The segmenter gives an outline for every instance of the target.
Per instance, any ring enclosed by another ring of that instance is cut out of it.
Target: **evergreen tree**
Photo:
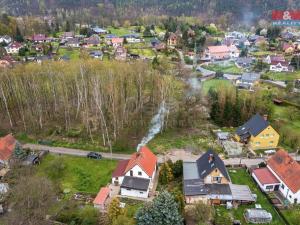
[[[153,202],[146,205],[138,210],[136,217],[137,223],[137,225],[147,225],[151,224],[156,225],[183,225],[183,219],[179,212],[178,207],[178,205],[172,195],[166,191],[164,191],[158,195],[153,201]]]
[[[23,159],[26,155],[26,153],[23,149],[20,143],[17,141],[15,147],[14,152],[14,156],[18,159]]]
[[[108,216],[112,224],[118,217],[119,216],[123,214],[123,211],[121,207],[120,206],[120,202],[118,198],[114,198],[111,202],[108,207]]]
[[[65,30],[66,32],[70,32],[71,28],[70,26],[70,22],[68,21],[66,21],[66,26]]]
[[[24,40],[23,36],[22,35],[18,26],[17,26],[16,30],[16,34],[15,37],[14,37],[17,42],[23,42]]]

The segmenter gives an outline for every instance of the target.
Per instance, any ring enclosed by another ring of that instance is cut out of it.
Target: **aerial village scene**
[[[94,0],[86,1],[51,0],[35,1],[12,1],[2,0],[0,6],[0,225],[175,225],[246,225],[251,224],[300,225],[300,27],[300,2],[277,0],[241,1],[231,0],[145,1]]]

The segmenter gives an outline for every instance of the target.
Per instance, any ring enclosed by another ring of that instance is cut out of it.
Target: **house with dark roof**
[[[267,115],[263,116],[257,114],[253,116],[248,121],[237,129],[234,137],[236,141],[243,143],[248,144],[249,147],[254,150],[261,149],[273,149],[277,147],[279,140],[280,137],[276,130],[271,126],[267,119]]]
[[[260,79],[260,75],[259,73],[255,73],[251,72],[253,73],[243,73],[241,77],[241,78],[236,81],[236,86],[240,87],[238,88],[250,89],[258,83]]]
[[[224,204],[227,202],[254,202],[255,200],[248,186],[242,185],[235,185],[231,184],[231,180],[224,163],[216,153],[210,149],[199,158],[199,159],[194,162],[183,162],[183,189],[185,197],[186,204],[192,204],[196,202],[201,201],[207,204]]]
[[[149,194],[150,189],[152,189],[153,185],[153,180],[155,176],[157,169],[157,158],[150,150],[150,149],[144,146],[137,152],[133,154],[129,160],[121,160],[118,164],[112,175],[112,184],[119,186],[120,184],[120,194],[124,196],[129,196],[143,198],[147,198]]]
[[[287,199],[290,203],[295,204],[300,204],[300,164],[296,161],[284,150],[280,149],[273,156],[268,159],[267,163],[267,167],[253,170],[252,176],[258,184],[262,190],[266,192],[273,191],[279,191],[285,199]]]

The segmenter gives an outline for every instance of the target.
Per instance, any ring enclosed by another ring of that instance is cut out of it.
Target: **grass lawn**
[[[117,161],[107,160],[104,159],[100,160],[95,160],[81,157],[69,156],[63,156],[48,154],[42,161],[42,162],[37,168],[38,172],[41,176],[45,176],[48,174],[47,171],[52,166],[54,161],[60,159],[65,168],[62,172],[58,182],[62,189],[70,189],[71,193],[82,192],[97,194],[100,188],[101,187],[106,186],[110,182],[112,173],[116,166]]]
[[[202,84],[202,90],[205,95],[207,94],[210,88],[216,89],[219,88],[233,87],[233,86],[230,81],[226,80],[218,79],[213,79],[205,81]]]
[[[269,224],[274,225],[283,225],[282,219],[277,213],[273,207],[265,196],[256,185],[249,174],[247,173],[245,169],[230,169],[229,172],[230,178],[231,176],[232,183],[236,184],[247,185],[250,187],[251,191],[257,195],[257,200],[256,204],[261,204],[262,208],[266,210],[272,214],[273,218],[272,222]],[[237,208],[239,209],[226,210],[224,206],[217,207],[217,212],[222,214],[223,213],[231,213],[231,214],[235,220],[236,219],[240,220],[243,224],[247,224],[244,219],[243,212],[244,214],[245,209],[250,208],[255,208],[254,204],[250,205],[242,205]]]
[[[133,54],[137,54],[141,56],[148,57],[148,58],[155,57],[155,54],[152,49],[148,48],[146,49],[129,49],[129,52]]]
[[[217,152],[221,152],[222,151],[221,147],[217,144],[214,137],[209,134],[205,135],[204,135],[200,133],[195,129],[195,130],[178,131],[174,130],[169,130],[157,135],[148,145],[155,153],[162,153],[167,151],[171,149],[178,149],[191,148],[197,150],[207,151],[207,149],[211,148],[217,151]]]
[[[232,74],[240,74],[244,71],[242,69],[237,67],[234,63],[225,63],[225,64],[220,62],[220,63],[211,64],[203,66],[203,68],[213,71],[218,72],[220,72]]]
[[[58,54],[60,57],[65,55],[69,57],[70,57],[71,60],[76,59],[78,59],[80,54],[80,50],[78,49],[61,48],[60,48],[59,49]]]
[[[276,53],[269,51],[257,51],[255,52],[250,52],[250,55],[258,57],[266,56],[270,55],[274,55]]]
[[[292,225],[298,225],[300,222],[300,208],[299,206],[297,207],[292,207],[291,209],[281,210],[282,213],[286,220]]]
[[[296,79],[300,79],[300,71],[292,72],[280,72],[282,73],[276,72],[272,72],[270,71],[265,74],[266,75],[271,79],[273,80],[288,81],[292,81]]]
[[[112,27],[108,27],[107,30],[109,30],[111,33],[112,34],[119,36],[122,36],[128,34],[134,33],[134,29],[135,27],[133,26],[128,28],[122,27],[116,28]]]

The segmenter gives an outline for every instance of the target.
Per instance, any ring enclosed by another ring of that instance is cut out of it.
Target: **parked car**
[[[93,152],[89,152],[87,155],[88,158],[97,159],[101,159],[102,157],[103,156],[99,153]]]

